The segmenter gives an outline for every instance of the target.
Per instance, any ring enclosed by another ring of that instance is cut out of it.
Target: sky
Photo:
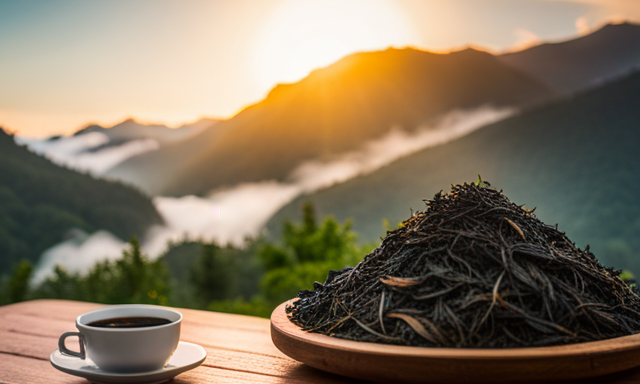
[[[40,0],[0,0],[0,126],[19,135],[37,137],[71,133],[90,123],[110,126],[130,117],[146,123],[160,123],[175,126],[204,117],[229,118],[245,107],[259,101],[278,83],[298,81],[315,68],[325,66],[350,53],[397,47],[408,47],[439,52],[460,49],[469,45],[496,53],[525,48],[543,41],[560,41],[586,34],[608,22],[640,22],[640,0],[317,0],[135,0]]]

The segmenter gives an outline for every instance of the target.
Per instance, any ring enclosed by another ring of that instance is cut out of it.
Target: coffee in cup
[[[167,319],[163,318],[151,317],[120,317],[122,318],[117,318],[94,321],[87,325],[94,327],[113,328],[134,328],[154,326],[163,325],[171,323],[171,321]]]
[[[180,312],[162,307],[150,305],[114,305],[81,315],[76,318],[76,326],[79,332],[66,332],[59,338],[59,348],[61,353],[82,359],[89,358],[102,370],[113,372],[145,372],[160,369],[165,365],[177,347],[179,340],[182,316]],[[76,352],[67,349],[64,342],[68,336],[78,336],[80,340],[80,351]]]

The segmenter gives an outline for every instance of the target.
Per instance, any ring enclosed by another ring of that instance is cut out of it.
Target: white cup
[[[115,305],[83,314],[76,318],[76,326],[79,332],[67,332],[61,335],[59,342],[59,349],[61,353],[82,359],[89,358],[102,370],[114,372],[146,372],[163,368],[179,344],[180,329],[182,314],[177,311],[158,306],[148,305]],[[154,317],[167,319],[171,323],[162,325],[130,328],[116,328],[98,327],[87,325],[96,321],[125,317]],[[65,347],[65,339],[70,336],[79,336],[80,352],[71,351]]]

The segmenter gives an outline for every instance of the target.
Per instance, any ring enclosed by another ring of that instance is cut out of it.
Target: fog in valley
[[[438,119],[436,123],[409,132],[395,126],[383,137],[366,143],[358,150],[345,153],[329,159],[319,159],[303,163],[294,170],[285,182],[270,180],[253,183],[244,183],[227,189],[212,191],[209,196],[155,197],[153,202],[165,221],[164,225],[150,228],[142,240],[142,248],[152,259],[160,256],[166,249],[169,241],[204,239],[222,244],[230,243],[241,247],[245,238],[258,236],[264,225],[278,210],[300,195],[313,192],[364,174],[370,173],[402,157],[423,149],[445,143],[465,135],[483,126],[510,116],[517,111],[513,108],[498,108],[484,106],[470,110],[454,110]],[[82,272],[87,270],[97,261],[118,259],[127,243],[105,231],[99,231],[91,235],[75,230],[70,232],[68,239],[45,251],[37,267],[33,282],[39,282],[52,272],[55,265],[61,265],[71,272]],[[111,167],[129,157],[154,148],[145,140],[134,140],[118,146],[109,147],[89,153],[86,148],[102,144],[99,137],[86,135],[58,139],[59,144],[30,144],[31,150],[43,152],[53,160],[70,167],[99,174],[108,170],[98,164],[107,164]]]

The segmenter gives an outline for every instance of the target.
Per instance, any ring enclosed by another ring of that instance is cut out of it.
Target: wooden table
[[[271,342],[269,321],[261,318],[194,310],[182,309],[183,317],[181,340],[199,344],[206,348],[208,355],[204,363],[199,367],[176,377],[172,383],[339,383],[363,383],[358,381],[327,373],[305,366],[282,354]],[[56,300],[38,300],[0,307],[0,383],[12,384],[33,383],[89,383],[84,379],[65,374],[52,367],[49,361],[49,354],[56,349],[59,335],[66,331],[74,330],[74,320],[78,315],[102,307],[97,304]],[[593,381],[593,383],[640,384],[640,368]]]

